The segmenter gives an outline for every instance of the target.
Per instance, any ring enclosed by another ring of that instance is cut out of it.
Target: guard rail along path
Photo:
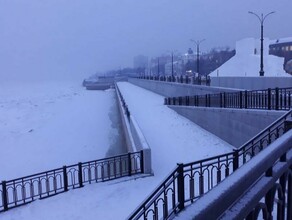
[[[183,75],[177,76],[169,76],[163,75],[161,76],[156,75],[152,76],[142,76],[136,77],[140,79],[159,81],[170,82],[182,83],[186,84],[203,85],[210,86],[211,79],[210,76],[186,76],[188,75],[182,76]]]
[[[55,169],[19,178],[7,181],[2,181],[0,184],[0,212],[6,211],[12,208],[27,204],[37,199],[47,198],[54,195],[68,191],[70,189],[74,189],[82,187],[87,184],[102,182],[112,180],[123,177],[140,174],[144,172],[143,157],[143,151],[139,151],[141,152],[129,153],[103,159],[95,160],[62,167]]]
[[[143,151],[143,173],[153,175],[151,156],[151,151],[150,147],[139,126],[133,115],[131,115],[129,109],[121,92],[117,84],[115,84],[116,93],[118,98],[119,102],[118,102],[122,119],[122,123],[124,128],[124,132],[126,139],[128,150],[128,151],[133,152]]]
[[[212,189],[231,174],[276,140],[289,130],[292,126],[291,125],[292,109],[290,111],[270,125],[238,149],[234,149],[233,152],[186,164],[178,164],[175,168],[157,188],[153,192],[127,219],[156,219],[169,219],[174,217],[178,213],[182,211],[186,206],[191,204],[197,200]],[[291,217],[292,206],[291,197],[291,164],[289,169],[286,165],[285,169],[285,173],[290,173],[289,181],[288,198],[287,204],[282,198],[282,208],[286,206],[286,214]],[[286,159],[285,155],[291,148],[291,141],[290,144],[290,148],[282,152],[280,159],[282,161]],[[270,176],[271,171],[268,166],[267,172]],[[279,215],[284,212],[283,209]],[[271,212],[271,208],[267,211]],[[248,216],[252,216],[255,214],[251,214]],[[254,210],[257,211],[258,207]],[[289,155],[291,156],[291,151]]]
[[[292,108],[292,88],[277,88],[273,89],[259,90],[248,91],[244,91],[228,93],[211,94],[190,96],[176,97],[171,97],[165,98],[165,105],[180,105],[191,106],[214,107],[227,108],[250,109],[277,110],[288,110]]]

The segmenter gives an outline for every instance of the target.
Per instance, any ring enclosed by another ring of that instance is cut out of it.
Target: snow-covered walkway
[[[233,149],[228,144],[189,121],[167,107],[163,105],[163,97],[138,87],[126,82],[122,82],[118,84],[129,107],[130,112],[136,119],[150,146],[152,151],[152,159],[154,176],[140,179],[131,179],[127,178],[111,182],[88,185],[81,189],[73,190],[41,201],[37,201],[25,206],[14,209],[0,215],[0,219],[11,220],[46,219],[64,220],[68,219],[72,220],[109,219],[125,219],[151,192],[166,176],[175,166],[178,162],[183,163],[193,161],[231,151]],[[66,132],[61,134],[64,141],[75,137]],[[93,127],[97,133],[105,127],[102,123],[97,123],[99,127]],[[82,157],[82,152],[75,152],[75,157]],[[97,99],[98,105],[103,105],[102,100]],[[86,110],[82,113],[86,116]],[[82,121],[82,116],[78,119]],[[31,156],[31,161],[35,158]],[[29,155],[34,152],[28,152]],[[63,123],[61,119],[59,123]],[[82,132],[81,128],[78,132]]]
[[[231,151],[232,149],[230,145],[213,135],[207,132],[203,129],[187,119],[181,116],[163,104],[165,98],[161,96],[127,82],[120,82],[118,85],[124,97],[130,111],[137,121],[145,137],[148,142],[152,152],[153,168],[155,175],[160,176],[160,175],[164,176],[173,169],[176,163],[184,163],[198,160]]]

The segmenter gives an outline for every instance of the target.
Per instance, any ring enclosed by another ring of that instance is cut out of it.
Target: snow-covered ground
[[[212,77],[226,77],[247,76],[258,77],[258,73],[260,68],[260,40],[252,38],[247,38],[236,42],[236,53],[234,57],[233,57],[221,66],[209,74]],[[264,39],[264,53],[263,57],[265,76],[271,77],[272,76],[291,77],[291,75],[285,72],[283,68],[284,58],[275,56],[273,55],[269,55],[269,46],[270,42],[269,39]]]
[[[76,162],[103,157],[111,144],[112,137],[118,133],[111,125],[111,121],[108,114],[113,103],[113,91],[87,91],[77,85],[59,85],[61,87],[40,85],[40,88],[31,86],[22,89],[16,88],[2,87],[0,111],[1,151],[1,172],[0,177],[6,179],[49,169]],[[32,203],[0,214],[0,219],[10,220],[47,219],[79,219],[124,219],[144,200],[175,166],[179,162],[185,163],[231,151],[231,146],[176,113],[163,104],[163,97],[128,83],[124,82],[118,84],[129,107],[131,114],[135,117],[151,148],[154,176],[140,179],[126,178],[110,182],[88,185],[81,189],[74,190],[43,200]],[[2,167],[6,167],[4,173]]]
[[[76,83],[42,83],[20,84],[6,84],[2,83],[0,86],[0,136],[1,144],[0,165],[1,169],[0,176],[0,180],[7,180],[71,164],[105,157],[108,149],[118,132],[112,126],[109,114],[113,106],[114,90],[104,91],[87,91],[80,85]]]
[[[206,131],[192,122],[178,114],[164,105],[164,97],[158,95],[126,82],[120,82],[118,85],[131,112],[134,116],[142,130],[145,137],[151,149],[153,167],[155,175],[160,175],[164,176],[173,169],[176,163],[183,163],[190,162],[231,151],[231,149],[227,143]]]

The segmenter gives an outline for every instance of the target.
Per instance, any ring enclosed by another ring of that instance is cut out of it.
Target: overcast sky
[[[173,50],[184,52],[192,45],[190,39],[207,39],[201,45],[201,49],[204,53],[214,47],[221,47],[228,46],[234,49],[236,40],[248,37],[260,37],[260,24],[255,16],[248,14],[248,10],[258,13],[267,13],[271,11],[276,11],[274,15],[269,16],[265,22],[265,36],[272,39],[292,36],[292,30],[291,26],[292,16],[291,10],[292,6],[292,0],[154,0],[0,0],[0,80],[19,79],[59,79],[72,78],[81,80],[85,77],[93,74],[98,71],[133,66],[133,59],[135,55],[143,54],[152,57]]]

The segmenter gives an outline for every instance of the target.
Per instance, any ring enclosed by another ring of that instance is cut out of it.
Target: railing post
[[[241,90],[239,93],[240,98],[239,96],[240,108],[241,110],[243,106],[243,105],[242,101],[243,103],[243,95]]]
[[[186,101],[186,106],[189,106],[189,96],[187,96],[185,97]]]
[[[233,151],[233,172],[238,169],[239,165],[239,149],[238,151],[237,149]]]
[[[280,158],[280,162],[286,162],[287,160],[287,152],[283,154]]]
[[[178,173],[177,181],[178,187],[178,203],[179,203],[178,207],[180,211],[184,209],[185,196],[184,193],[184,177],[183,164],[181,163],[176,165],[178,165],[177,171]]]
[[[269,217],[270,217],[272,216],[273,208],[272,209],[274,201],[273,194],[272,190],[269,190],[267,194],[265,196],[265,204],[266,204]],[[269,218],[271,219],[273,218]]]
[[[224,93],[220,93],[220,106],[222,109],[223,105],[223,96],[222,98],[223,94]]]
[[[277,86],[275,89],[275,94],[276,98],[275,103],[275,110],[279,110],[279,89]]]
[[[268,95],[267,100],[268,98],[267,102],[268,106],[267,105],[269,111],[270,109],[271,111],[271,104],[272,102],[271,97],[272,99],[271,94],[271,90],[272,89],[268,88]]]
[[[246,110],[248,107],[248,93],[246,89],[245,91],[245,104],[244,105]]]
[[[273,168],[271,167],[266,171],[265,176],[268,177],[272,177],[273,175]]]
[[[292,129],[292,121],[286,120],[284,123],[284,132],[286,132],[291,129]]]
[[[83,187],[83,177],[82,164],[80,161],[78,164],[78,173],[79,187]]]
[[[140,152],[140,165],[141,173],[144,173],[144,152],[142,149]]]
[[[65,192],[68,191],[68,180],[67,171],[67,167],[65,166],[63,166],[63,175],[64,189]]]
[[[132,172],[131,173],[132,169],[131,158],[131,154],[129,151],[128,156],[128,176],[131,176]]]
[[[226,93],[224,91],[223,96],[223,108],[226,108]]]
[[[2,181],[2,196],[3,202],[2,200],[4,211],[7,211],[8,209],[8,203],[7,194],[6,181]]]
[[[288,194],[287,199],[287,219],[292,219],[292,175],[288,175],[288,189],[287,196]],[[290,171],[292,171],[292,166],[290,166]]]
[[[281,175],[281,176],[279,180],[279,183],[283,190],[282,204],[279,207],[278,205],[277,211],[278,215],[278,219],[280,219],[284,220],[285,218],[285,207],[287,204],[286,200],[287,196],[285,191],[286,189],[286,174],[285,174]]]
[[[208,94],[206,94],[205,97],[205,107],[208,107]]]
[[[291,93],[289,90],[288,95],[288,109],[291,109],[292,107],[291,102],[292,96],[291,98]]]

